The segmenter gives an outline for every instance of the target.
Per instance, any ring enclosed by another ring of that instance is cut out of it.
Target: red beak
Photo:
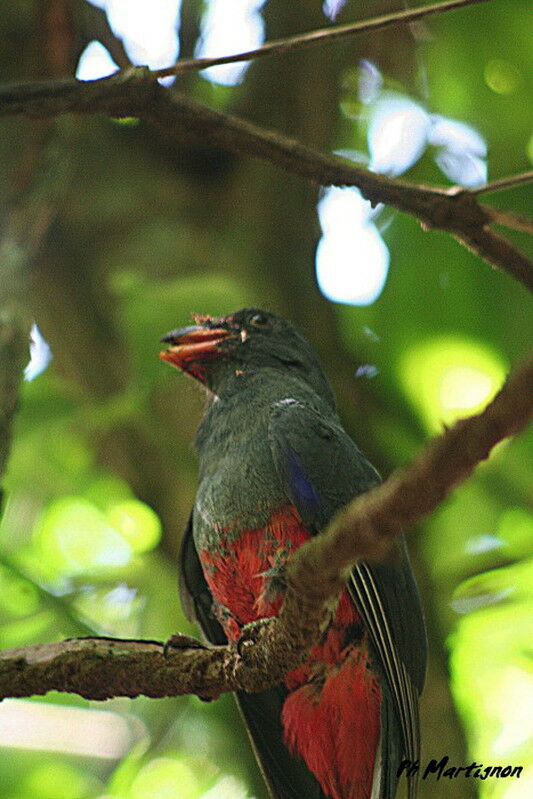
[[[223,328],[206,328],[199,326],[191,326],[172,331],[160,340],[169,344],[167,349],[159,353],[159,358],[168,362],[185,371],[192,371],[186,366],[191,362],[206,360],[221,354],[216,348],[219,343],[231,335],[229,331]]]

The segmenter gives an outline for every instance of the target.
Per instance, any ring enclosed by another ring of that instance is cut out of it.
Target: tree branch
[[[180,75],[218,65],[246,61],[336,40],[350,37],[357,34],[386,28],[398,24],[408,24],[429,16],[488,1],[489,0],[448,0],[448,1],[418,8],[398,11],[360,22],[322,29],[300,34],[269,42],[255,49],[237,54],[210,58],[182,59],[172,66],[156,70],[152,73],[159,78],[174,75]]]
[[[476,196],[484,193],[492,193],[510,188],[533,181],[533,171],[526,172],[511,176],[502,178],[488,183],[472,191]]]
[[[27,286],[30,272],[56,212],[58,188],[63,184],[65,169],[65,158],[59,158],[57,143],[52,135],[39,124],[30,134],[19,163],[15,164],[10,184],[10,189],[0,237],[0,479],[3,475],[9,454],[12,427],[24,368],[29,359],[29,336],[31,317],[27,309]],[[0,489],[0,505],[3,494]]]
[[[8,301],[0,300],[0,476],[4,472],[9,452],[13,419],[17,407],[19,387],[23,369],[28,359],[28,339],[29,323],[25,314],[17,301]],[[0,508],[2,504],[3,493],[0,488]],[[0,258],[4,249],[0,244]]]
[[[0,115],[24,114],[32,116],[51,116],[63,113],[104,113],[115,117],[136,116],[159,127],[183,140],[195,140],[261,159],[319,185],[338,185],[357,186],[365,197],[374,204],[386,203],[419,219],[424,227],[444,230],[492,265],[507,272],[529,288],[533,290],[533,265],[526,255],[509,242],[488,228],[492,218],[477,201],[475,193],[462,189],[441,189],[412,184],[374,173],[336,157],[319,153],[294,140],[276,132],[260,128],[248,122],[206,107],[182,95],[174,95],[159,85],[148,68],[139,67],[125,70],[105,79],[87,82],[73,80],[37,82],[0,87]]]
[[[493,223],[518,231],[533,234],[533,219],[513,212],[485,205],[484,209]]]
[[[73,692],[92,699],[103,699],[115,696],[174,696],[192,693],[204,697],[215,697],[224,692],[242,689],[252,692],[264,689],[280,681],[287,672],[301,663],[331,617],[332,601],[343,587],[346,571],[359,559],[382,559],[400,533],[436,508],[456,485],[467,478],[479,462],[487,458],[492,448],[503,439],[522,430],[533,412],[533,359],[511,375],[498,395],[480,414],[461,421],[428,444],[410,465],[396,472],[378,488],[358,497],[334,518],[323,533],[305,544],[291,557],[287,569],[287,592],[279,617],[246,628],[240,642],[229,646],[208,648],[186,636],[174,636],[169,647],[155,641],[124,641],[102,638],[75,639],[53,644],[20,647],[0,653],[0,697],[40,695],[52,689]]]

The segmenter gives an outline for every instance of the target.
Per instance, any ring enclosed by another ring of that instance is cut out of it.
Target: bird
[[[207,390],[206,409],[195,439],[199,462],[198,488],[180,550],[180,597],[186,616],[198,623],[207,641],[215,646],[238,641],[245,626],[278,615],[285,591],[284,575],[288,558],[303,543],[323,530],[336,512],[354,497],[379,485],[381,477],[341,426],[331,387],[313,348],[288,320],[260,308],[246,308],[222,317],[193,315],[194,324],[171,331],[160,340],[167,346],[158,356],[193,378]],[[394,799],[401,761],[420,762],[419,699],[425,679],[427,642],[423,611],[404,541],[400,537],[383,563],[358,562],[350,573],[328,626],[301,666],[289,672],[281,683],[259,693],[236,692],[236,698],[269,793],[275,799]],[[407,770],[409,799],[417,797],[417,769]]]

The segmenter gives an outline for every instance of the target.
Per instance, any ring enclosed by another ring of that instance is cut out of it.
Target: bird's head
[[[192,376],[215,394],[220,394],[226,386],[233,385],[236,378],[266,369],[273,369],[282,374],[297,374],[313,386],[315,390],[332,401],[331,390],[322,370],[319,360],[309,344],[288,321],[270,312],[255,308],[246,308],[221,318],[194,314],[195,325],[173,330],[161,339],[168,347],[160,353],[159,357]]]

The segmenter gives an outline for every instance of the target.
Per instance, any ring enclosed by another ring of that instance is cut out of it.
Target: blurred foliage
[[[320,295],[313,282],[317,191],[269,167],[195,145],[177,146],[169,137],[144,125],[85,118],[60,120],[49,133],[71,170],[45,246],[32,276],[31,309],[55,357],[45,373],[23,386],[5,488],[5,510],[0,529],[0,644],[6,647],[93,633],[162,639],[176,631],[195,633],[178,606],[176,551],[195,493],[195,461],[191,443],[204,404],[198,387],[157,361],[158,338],[198,312],[220,315],[252,303],[289,315],[317,347],[336,390],[346,426],[384,474],[407,460],[441,425],[480,408],[497,391],[511,365],[520,360],[531,329],[523,288],[481,262],[442,233],[423,232],[415,221],[386,211],[380,229],[392,257],[384,292],[368,307],[335,306]],[[422,782],[420,796],[524,799],[532,795],[533,720],[533,520],[527,505],[530,435],[505,444],[409,540],[428,617],[431,665],[423,706],[424,760],[448,754],[453,764],[530,765],[519,780]],[[198,98],[296,136],[322,150],[356,151],[368,160],[368,122],[357,96],[358,63],[363,57],[377,64],[387,90],[413,99],[430,112],[468,123],[488,142],[489,180],[527,169],[532,150],[528,114],[529,2],[514,0],[445,14],[410,31],[402,28],[257,62],[237,87],[212,85],[199,76],[188,77],[179,87]],[[108,701],[105,725],[97,703],[52,693],[39,700],[5,702],[0,709],[0,781],[3,799],[197,799],[235,799],[266,795],[230,696],[208,705],[195,699]],[[33,77],[50,59],[51,38],[38,28],[45,4],[15,0],[0,19],[4,73],[12,79]],[[326,25],[319,0],[296,4],[270,0],[263,9],[268,39]],[[12,184],[32,165],[35,131],[27,121],[3,122],[0,158]],[[72,2],[76,35],[60,33],[76,59],[94,33],[88,4]],[[182,0],[181,53],[194,51],[202,2]],[[407,174],[414,180],[446,184],[429,148]],[[532,213],[525,187],[486,198],[517,213]],[[338,23],[361,17],[362,4],[345,2]],[[448,698],[446,662],[465,739]],[[87,709],[91,734],[71,713],[73,708]],[[365,15],[391,9],[386,3],[364,3]],[[122,742],[110,754],[107,734]],[[523,234],[509,234],[521,247],[527,246]],[[89,739],[93,750],[76,749]]]

